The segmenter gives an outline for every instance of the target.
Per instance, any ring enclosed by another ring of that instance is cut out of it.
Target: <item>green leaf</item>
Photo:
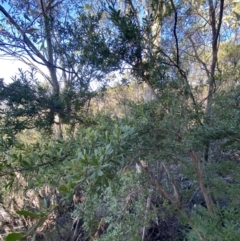
[[[24,167],[30,167],[30,164],[26,161],[22,160],[21,163]]]
[[[21,240],[25,237],[21,234],[19,233],[10,233],[5,239],[5,241],[14,241]]]
[[[102,169],[107,167],[111,165],[108,163],[105,164],[101,166]]]
[[[18,159],[18,157],[16,153],[13,153],[12,156],[14,159]]]
[[[60,192],[68,193],[70,191],[68,187],[65,185],[60,185],[58,189],[59,189]]]
[[[99,165],[98,160],[96,157],[93,157],[91,161],[91,164],[94,166],[98,166]]]
[[[104,155],[101,155],[99,159],[99,162],[100,164],[103,163],[104,157]]]
[[[97,173],[98,172],[94,171],[93,172],[89,177],[89,179],[94,179],[96,177]]]
[[[47,208],[48,206],[47,199],[45,197],[43,200],[44,207]]]
[[[101,169],[98,169],[97,172],[98,177],[99,176],[103,176],[103,173]]]
[[[21,211],[16,211],[16,213],[25,217],[38,218],[39,218],[42,216],[25,210],[19,210]]]

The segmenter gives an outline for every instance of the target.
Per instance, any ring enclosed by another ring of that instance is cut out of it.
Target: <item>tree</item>
[[[100,16],[95,15],[85,14],[83,9],[84,3],[79,4],[69,1],[47,1],[42,0],[38,1],[24,1],[12,2],[7,5],[0,5],[0,11],[3,18],[3,22],[1,32],[1,50],[4,56],[11,56],[22,61],[38,72],[50,87],[48,94],[50,98],[44,110],[54,117],[49,124],[54,124],[55,132],[55,138],[62,138],[62,122],[75,123],[84,122],[84,118],[80,118],[79,111],[91,97],[90,90],[90,82],[101,77],[101,73],[95,71],[92,67],[87,65],[86,57],[81,54],[82,49],[86,47],[86,41],[90,40],[89,31],[92,28],[96,28]],[[36,88],[32,86],[31,91],[36,92],[34,98],[36,99],[39,94]],[[39,85],[39,82],[32,78],[31,85]],[[39,67],[40,65],[45,66],[48,71],[48,74]],[[78,15],[81,19],[80,24],[75,21]]]
[[[117,55],[122,65],[125,63],[130,66],[134,74],[141,81],[145,82],[154,90],[161,89],[163,83],[179,82],[177,84],[185,94],[187,99],[190,98],[197,115],[199,106],[190,84],[189,76],[192,72],[192,63],[196,63],[204,69],[208,84],[208,93],[206,99],[206,124],[211,120],[211,110],[213,95],[215,90],[217,65],[218,64],[219,40],[225,6],[224,1],[220,1],[219,4],[212,1],[206,1],[197,3],[193,3],[189,1],[182,1],[178,3],[171,1],[167,3],[163,2],[156,4],[155,1],[147,1],[145,7],[149,13],[145,16],[141,10],[142,4],[132,1],[126,1],[124,10],[118,10],[119,7],[115,1],[109,1],[106,10],[109,15],[109,19],[116,28],[116,36],[119,41],[108,42],[107,46],[111,46],[111,50]],[[208,147],[206,147],[205,159],[208,159]],[[207,15],[199,9],[205,9],[209,10]],[[202,55],[208,55],[207,59],[202,59]],[[198,122],[203,125],[202,121],[198,118]],[[181,27],[182,31],[178,31]]]

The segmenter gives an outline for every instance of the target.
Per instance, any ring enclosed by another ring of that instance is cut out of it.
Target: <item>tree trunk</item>
[[[218,41],[223,15],[224,4],[224,0],[220,0],[220,10],[218,22],[217,24],[216,15],[216,8],[215,8],[212,0],[208,0],[209,4],[209,18],[212,31],[212,60],[211,64],[210,75],[208,88],[208,92],[206,108],[206,124],[209,124],[211,120],[212,110],[212,102],[216,84],[215,81],[215,71],[218,59]],[[207,162],[208,159],[208,155],[210,143],[209,141],[206,146],[204,157]]]
[[[62,139],[63,137],[62,130],[62,126],[60,120],[59,114],[55,114],[54,119],[54,125],[53,127],[54,131],[53,135],[54,139],[59,140],[57,139]]]
[[[45,3],[41,0],[40,1],[40,6],[39,6],[43,14],[44,21],[44,25],[46,37],[47,49],[47,54],[48,62],[47,67],[49,71],[51,79],[51,84],[53,89],[53,93],[55,98],[58,99],[60,94],[60,88],[58,80],[56,71],[57,71],[55,66],[56,66],[54,59],[54,55],[52,39],[53,31],[52,17],[51,14],[47,15]],[[62,139],[63,137],[62,133],[61,120],[58,113],[55,113],[54,118],[54,127],[53,125],[54,133],[54,138],[57,139]]]

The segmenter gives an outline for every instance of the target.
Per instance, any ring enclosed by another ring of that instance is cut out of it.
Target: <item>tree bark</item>
[[[215,80],[215,71],[218,59],[218,39],[220,34],[220,30],[223,16],[224,4],[224,0],[220,0],[220,11],[219,15],[218,24],[217,25],[216,16],[216,8],[215,8],[212,0],[208,0],[209,4],[209,19],[212,31],[212,60],[211,65],[209,82],[208,87],[208,92],[206,108],[206,124],[208,124],[211,122],[212,108],[212,104],[213,96],[215,89],[216,85]],[[204,156],[205,160],[208,161],[208,156],[210,144],[210,141],[206,146]]]
[[[61,139],[63,138],[62,127],[60,120],[59,114],[55,114],[54,119],[54,125],[53,127],[54,131],[53,135],[54,139],[59,140],[57,139]]]
[[[46,11],[46,7],[44,4],[43,0],[38,1],[40,5],[39,7],[41,10],[43,15],[44,21],[44,25],[46,37],[47,49],[47,53],[48,63],[47,67],[49,71],[50,74],[53,91],[54,97],[59,98],[60,92],[60,88],[57,76],[56,69],[54,61],[54,54],[52,40],[52,30],[53,32],[52,18],[51,13],[47,15]],[[59,116],[59,114],[55,113],[54,118],[54,138],[57,139],[62,139],[63,137],[61,124],[61,120]]]

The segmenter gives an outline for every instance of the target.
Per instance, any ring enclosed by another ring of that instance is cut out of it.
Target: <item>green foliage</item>
[[[98,114],[94,120],[95,125],[90,127],[80,126],[74,136],[59,141],[47,140],[32,144],[22,144],[16,145],[9,150],[7,154],[1,153],[1,174],[7,176],[4,182],[6,187],[13,186],[16,176],[15,172],[21,172],[25,179],[29,181],[27,188],[40,188],[47,184],[53,188],[57,188],[62,201],[56,206],[70,205],[78,189],[82,190],[85,201],[75,205],[72,216],[81,220],[85,238],[95,236],[100,224],[103,234],[99,236],[99,240],[122,240],[126,237],[130,240],[139,240],[142,234],[141,230],[145,227],[150,230],[152,225],[159,229],[164,228],[164,222],[169,222],[173,219],[174,240],[178,240],[179,225],[185,229],[174,217],[183,216],[183,223],[192,228],[184,231],[187,240],[201,240],[201,236],[214,240],[218,237],[222,240],[234,240],[239,233],[237,212],[239,211],[239,165],[231,159],[231,155],[221,156],[221,150],[234,151],[238,149],[238,111],[230,106],[235,105],[227,93],[219,100],[216,95],[212,118],[216,121],[216,125],[200,125],[198,119],[204,116],[199,106],[198,116],[183,96],[174,89],[163,92],[162,100],[138,104],[128,101],[128,111],[129,115],[121,118],[115,118]],[[204,208],[200,206],[201,200],[195,199],[193,192],[199,185],[196,176],[196,170],[188,154],[190,149],[194,148],[200,156],[204,151],[205,141],[212,141],[210,161],[204,164],[203,181],[207,186],[213,201],[215,213],[211,214]],[[39,212],[23,210],[18,213],[26,216],[39,218],[42,214],[47,216],[53,211],[41,205]],[[181,198],[181,202],[188,208],[186,213],[183,208],[179,210],[171,198],[176,187]],[[136,173],[135,164],[141,160],[148,161],[148,172]],[[151,196],[151,209],[146,213],[146,201]],[[165,239],[170,231],[165,230],[161,237]],[[189,184],[184,184],[185,179],[189,179]],[[151,236],[147,231],[146,237]],[[157,183],[161,183],[160,189]]]
[[[80,112],[84,107],[85,103],[92,98],[95,94],[85,91],[76,91],[77,86],[71,85],[70,84],[64,89],[60,95],[57,95],[53,93],[46,87],[39,83],[35,76],[36,72],[33,68],[31,72],[19,70],[19,75],[13,78],[13,82],[6,86],[0,87],[0,100],[3,104],[0,109],[1,119],[1,134],[7,136],[9,141],[10,138],[15,139],[17,133],[27,130],[36,129],[48,134],[52,133],[52,126],[54,123],[54,115],[57,113],[60,117],[63,124],[75,126],[78,123],[86,123],[90,122],[90,119],[84,116],[84,112],[83,110],[80,116]]]
[[[5,240],[8,241],[14,241],[21,240],[25,237],[21,234],[19,233],[12,233],[8,235]]]
[[[5,173],[8,169],[14,177],[14,172],[19,170],[27,172],[31,171],[30,176],[33,172],[37,175],[34,178],[39,185],[43,184],[48,177],[42,175],[47,167],[52,167],[49,175],[53,174],[57,168],[61,173],[65,173],[61,178],[63,180],[68,180],[77,184],[78,183],[85,179],[93,181],[100,185],[104,183],[108,186],[108,181],[112,179],[114,175],[113,169],[123,167],[125,163],[125,159],[128,153],[134,145],[135,134],[134,129],[126,125],[122,125],[115,123],[110,130],[104,125],[99,127],[99,129],[91,128],[84,128],[80,130],[76,137],[70,140],[62,141],[48,141],[40,143],[30,144],[20,144],[15,146],[9,153],[7,157],[3,154],[2,157],[5,162],[5,166],[3,166],[1,171]],[[68,190],[65,186],[61,186],[61,191],[65,191]],[[56,178],[60,173],[55,173]],[[54,179],[52,175],[50,179]]]
[[[218,240],[225,241],[229,240],[233,241],[238,239],[240,231],[238,224],[239,220],[239,215],[238,211],[234,208],[221,209],[221,208],[217,206],[215,211],[216,211],[215,215],[211,216],[204,208],[200,208],[192,213],[192,218],[194,221],[193,228],[187,235],[187,240],[193,241],[191,240],[199,241],[203,239],[206,239],[210,241]],[[198,232],[202,235],[196,235],[196,232]]]
[[[38,214],[37,214],[24,210],[19,210],[21,211],[16,211],[16,213],[25,217],[36,218],[40,218],[43,216]]]
[[[53,113],[51,110],[50,99],[47,93],[46,94],[47,90],[39,85],[33,83],[37,81],[35,76],[36,72],[33,68],[31,72],[24,72],[21,70],[19,70],[19,76],[15,76],[12,83],[5,87],[2,87],[0,91],[1,101],[4,103],[1,109],[2,127],[2,133],[11,134],[11,132],[15,135],[23,130],[36,128],[48,130],[50,129],[53,122]]]
[[[195,32],[200,34],[201,21],[194,14],[184,18],[184,14],[196,10],[180,5],[174,6],[174,1],[164,7],[157,4],[158,11],[154,7],[157,1],[151,2],[152,13],[143,18],[143,8],[134,8],[135,1],[125,1],[125,9],[119,9],[116,1],[107,1],[99,11],[89,4],[84,5],[73,14],[76,21],[60,20],[54,22],[52,16],[44,16],[43,20],[57,28],[53,32],[61,41],[53,41],[55,53],[69,71],[65,71],[64,86],[59,93],[40,84],[35,77],[35,71],[21,72],[7,87],[0,81],[0,101],[6,106],[1,106],[0,167],[1,186],[0,191],[5,207],[8,193],[21,186],[23,193],[32,190],[41,192],[42,188],[46,186],[53,191],[48,197],[51,202],[47,203],[47,198],[39,194],[40,202],[34,207],[25,203],[18,208],[11,207],[20,219],[31,221],[30,227],[24,227],[17,233],[9,233],[5,240],[16,240],[30,237],[39,234],[39,227],[47,233],[45,222],[52,214],[55,218],[49,228],[60,236],[59,223],[72,236],[65,239],[77,240],[80,236],[82,240],[96,239],[100,241],[121,240],[166,240],[170,241],[189,240],[237,240],[239,236],[240,167],[239,162],[240,119],[239,110],[239,87],[233,86],[220,88],[224,78],[233,70],[234,81],[237,82],[238,46],[226,45],[221,64],[229,59],[227,67],[215,75],[207,69],[210,60],[204,46],[199,49],[204,53],[199,55],[195,38]],[[91,80],[104,82],[113,69],[121,72],[126,65],[131,68],[132,75],[124,82],[129,83],[133,76],[139,82],[146,82],[155,94],[151,101],[143,103],[129,98],[124,103],[125,113],[116,117],[110,114],[95,113],[91,115],[86,105],[97,93],[89,90]],[[15,142],[16,133],[29,129],[50,131],[56,114],[60,117],[61,123],[70,126],[73,131],[62,140],[51,140],[47,134],[36,142],[24,143],[19,140]],[[191,75],[197,69],[194,60],[205,69],[210,82],[217,85],[216,92],[211,98],[211,92],[206,98],[211,106],[210,115],[206,114],[204,102],[196,88],[195,93],[189,81]],[[33,33],[29,38],[34,42],[38,33]],[[193,42],[191,46],[186,45],[191,36]],[[67,79],[66,74],[74,75],[73,79]],[[161,45],[157,36],[162,33]],[[41,49],[46,48],[43,40]],[[76,222],[70,224],[72,217]],[[25,8],[19,4],[18,9]],[[185,27],[193,24],[191,29]],[[72,71],[75,65],[77,72]],[[181,26],[182,34],[178,33]],[[184,39],[184,32],[188,37]]]

